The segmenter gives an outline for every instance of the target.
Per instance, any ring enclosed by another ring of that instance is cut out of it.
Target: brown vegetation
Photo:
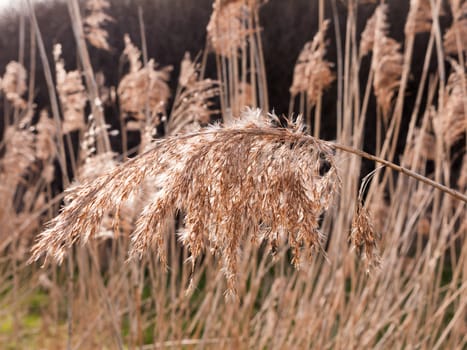
[[[50,68],[32,5],[27,8],[32,26],[31,57],[37,45],[47,79],[52,113],[34,108],[34,81],[21,60],[9,63],[0,81],[5,129],[0,146],[0,321],[0,343],[6,347],[87,349],[102,348],[229,348],[306,349],[393,348],[460,349],[467,345],[466,138],[467,133],[464,40],[465,5],[453,0],[450,8],[442,9],[441,1],[411,1],[403,46],[390,36],[386,4],[376,5],[361,36],[356,33],[358,1],[347,1],[346,33],[335,64],[325,57],[332,24],[337,38],[341,35],[334,13],[324,13],[324,0],[319,0],[319,31],[298,56],[291,87],[290,117],[285,118],[266,113],[275,101],[269,101],[259,13],[264,1],[215,1],[207,32],[206,50],[194,61],[188,53],[183,57],[176,92],[169,91],[171,67],[158,68],[146,49],[143,14],[140,10],[141,49],[125,34],[123,58],[130,64],[117,86],[108,86],[90,62],[88,48],[111,50],[106,24],[113,19],[105,13],[111,2],[90,0],[81,8],[77,0],[67,2],[77,46],[78,69],[67,72],[59,43],[54,48],[55,69]],[[418,103],[405,106],[415,34],[427,32],[428,45],[421,79],[414,94]],[[322,96],[337,91],[336,140],[326,141],[320,137]],[[374,118],[377,128],[374,155],[362,151],[366,124]],[[443,35],[438,21],[441,12],[453,13],[453,26]],[[361,182],[362,157],[377,165]],[[368,78],[361,82],[363,56],[372,55]],[[396,146],[402,134],[408,139],[399,166]],[[114,154],[108,139],[120,136],[123,154]],[[139,133],[142,144],[129,150],[128,134]],[[429,60],[436,51],[438,72],[428,77]],[[214,60],[218,75],[205,77],[208,59]],[[119,113],[104,120],[104,105]],[[27,321],[35,311],[40,320],[32,327]],[[445,73],[446,60],[453,67],[449,75]],[[402,120],[409,115],[407,131]],[[304,118],[291,113],[299,110]]]

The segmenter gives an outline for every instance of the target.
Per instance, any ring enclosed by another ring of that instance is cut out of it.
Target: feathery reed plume
[[[293,262],[298,268],[303,249],[307,254],[320,247],[323,236],[319,229],[319,217],[329,206],[337,189],[339,181],[331,147],[326,143],[305,134],[300,120],[286,128],[275,128],[272,121],[260,116],[260,112],[250,111],[234,125],[224,128],[214,127],[195,133],[176,136],[156,141],[153,149],[131,160],[89,183],[78,186],[68,197],[73,199],[51,223],[48,229],[41,234],[33,250],[32,260],[37,260],[43,253],[61,263],[67,250],[77,241],[85,243],[95,235],[106,211],[119,208],[131,194],[137,190],[148,176],[154,177],[154,192],[138,218],[135,231],[132,235],[131,256],[140,256],[149,248],[155,248],[161,260],[165,263],[165,227],[178,211],[185,214],[185,227],[180,234],[181,242],[190,249],[193,261],[209,245],[210,249],[220,255],[229,290],[234,290],[237,270],[237,257],[243,241],[248,238],[254,241],[268,241],[274,248],[283,236],[287,237],[293,253]],[[323,166],[327,167],[329,171],[323,171]]]
[[[109,51],[110,50],[110,46],[108,42],[108,31],[102,28],[107,22],[113,22],[114,20],[111,16],[107,15],[104,11],[110,7],[110,2],[106,0],[88,0],[86,3],[86,9],[88,12],[87,16],[84,19],[84,30],[85,36],[89,43],[93,46],[97,48]]]
[[[376,23],[377,17],[375,12],[367,21],[364,29],[361,34],[361,39],[360,43],[359,50],[360,57],[363,57],[370,53],[373,49],[375,38],[376,27]]]
[[[362,181],[358,196],[349,236],[349,240],[356,249],[358,253],[364,260],[368,272],[372,267],[377,267],[380,263],[380,258],[377,249],[376,241],[377,237],[370,214],[363,202],[363,195],[365,189],[376,170],[375,171],[367,175]]]
[[[359,201],[352,221],[352,226],[349,239],[357,250],[359,255],[363,257],[368,270],[379,265],[380,259],[376,248],[376,234],[367,208]]]
[[[429,0],[410,0],[410,8],[404,30],[406,37],[411,33],[419,33],[428,32],[431,30],[432,22],[432,14],[430,2]]]
[[[302,92],[306,93],[310,105],[313,106],[317,103],[319,97],[325,89],[329,87],[334,80],[334,76],[331,69],[332,64],[324,59],[326,52],[326,44],[325,37],[329,24],[329,19],[323,22],[322,29],[316,34],[311,42],[307,42],[301,52],[295,65],[292,84],[290,88],[290,92],[293,98],[298,94]]]
[[[146,109],[149,108],[149,113],[154,116],[165,112],[166,103],[170,96],[170,90],[167,83],[172,66],[165,67],[160,70],[154,69],[157,65],[152,58],[144,68],[140,61],[141,52],[132,43],[130,37],[126,34],[124,38],[125,44],[125,48],[124,53],[127,57],[130,63],[130,72],[124,76],[120,82],[117,90],[122,111],[132,118],[134,118],[138,121],[144,121],[146,117]]]
[[[60,44],[54,45],[53,55],[55,61],[56,75],[56,85],[63,112],[63,116],[62,131],[64,135],[73,131],[85,129],[84,110],[87,101],[86,92],[82,80],[82,75],[78,70],[67,72],[66,73],[64,60],[61,57],[62,51]]]
[[[467,132],[467,120],[465,108],[465,101],[466,97],[464,92],[466,87],[464,86],[467,77],[462,68],[457,62],[451,60],[451,63],[454,69],[450,75],[446,87],[446,91],[444,103],[443,113],[435,116],[433,121],[436,133],[441,136],[448,147],[452,146],[457,141]]]
[[[2,228],[0,231],[0,241],[2,245],[6,243],[7,234],[13,236],[16,232],[18,222],[17,207],[15,196],[18,186],[23,180],[23,176],[35,160],[34,153],[34,135],[29,128],[25,129],[20,128],[16,125],[12,125],[6,127],[3,137],[3,146],[0,151],[4,155],[0,160],[0,196],[1,200],[0,207],[0,225]]]
[[[454,19],[453,23],[444,35],[444,49],[446,54],[451,55],[456,55],[460,52],[458,51],[465,52],[467,48],[467,2],[465,2],[459,6],[459,1],[453,1],[452,4],[452,11]],[[461,47],[458,47],[458,40],[460,41]]]
[[[37,133],[35,137],[35,154],[36,158],[44,162],[53,159],[57,153],[57,148],[55,140],[57,128],[53,120],[49,116],[46,110],[42,110],[40,113],[39,120],[35,126]]]
[[[27,90],[26,80],[27,78],[27,73],[25,68],[18,62],[14,61],[11,61],[7,64],[5,73],[1,82],[0,86],[3,91],[5,95],[7,100],[12,103],[14,107],[22,109],[26,108],[26,101],[22,97]]]
[[[174,104],[167,127],[168,132],[173,135],[179,133],[197,130],[201,125],[210,123],[210,117],[219,111],[211,109],[212,105],[212,99],[219,95],[219,89],[216,81],[209,79],[199,79],[199,65],[192,62],[189,53],[186,53],[181,65],[181,70],[179,80],[179,90],[175,99]]]
[[[370,46],[373,51],[372,63],[371,68],[374,72],[374,76],[373,85],[378,104],[382,107],[383,115],[387,119],[393,96],[400,83],[402,72],[403,57],[400,51],[400,44],[395,40],[387,36],[388,26],[386,17],[387,9],[387,4],[382,4],[377,7],[374,14],[367,23],[366,27],[362,34],[362,40],[360,46],[360,53],[361,57],[370,52]]]
[[[34,160],[34,135],[30,129],[20,129],[15,126],[8,126],[5,131],[3,140],[4,152],[2,159],[0,161],[0,173],[5,174],[9,184],[13,189],[20,182],[21,177]],[[6,181],[4,178],[2,182]]]
[[[180,71],[179,78],[178,82],[181,87],[185,87],[197,81],[199,74],[199,65],[191,60],[191,56],[189,52],[185,52],[185,54],[180,66]]]
[[[243,1],[234,1],[222,4],[217,0],[213,5],[213,12],[207,27],[208,39],[212,47],[217,54],[223,56],[228,56],[235,55],[242,45],[245,39],[248,35],[248,31],[245,25],[249,15],[249,9]]]

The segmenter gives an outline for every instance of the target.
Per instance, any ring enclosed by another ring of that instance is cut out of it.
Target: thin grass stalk
[[[27,104],[27,108],[30,114],[33,110],[34,100],[35,95],[34,92],[35,88],[36,66],[36,39],[34,26],[30,24],[30,57],[29,78],[28,97]]]
[[[350,84],[351,64],[351,30],[352,24],[354,20],[354,9],[355,7],[354,0],[349,0],[347,8],[348,10],[346,28],[345,46],[344,57],[344,97],[343,102],[344,110],[343,119],[341,124],[341,128],[337,130],[337,140],[347,145],[348,141],[348,136],[346,130],[350,130],[345,126],[350,124],[349,120],[349,111],[351,111],[350,105],[351,97],[351,89],[349,88]],[[339,126],[339,120],[338,123]]]
[[[336,43],[337,65],[337,111],[336,116],[337,120],[336,125],[336,137],[338,140],[337,134],[342,127],[343,109],[343,85],[342,81],[344,77],[343,76],[343,65],[342,56],[343,58],[342,42],[339,17],[337,9],[337,5],[336,0],[332,0],[331,2],[335,35]]]
[[[57,127],[57,134],[60,135],[61,126],[61,122],[58,104],[58,100],[56,94],[50,67],[47,57],[44,44],[31,1],[32,0],[27,0],[30,18],[36,34],[37,42],[47,84],[53,117]],[[57,138],[59,152],[58,157],[59,162],[62,175],[62,181],[65,188],[69,186],[69,177],[66,162],[66,154],[62,137]]]
[[[19,345],[19,335],[21,328],[19,318],[19,299],[18,301],[19,293],[19,270],[18,251],[19,247],[18,236],[14,233],[15,238],[12,246],[13,290],[13,308],[14,310],[12,330],[13,336],[13,340],[14,344]],[[19,16],[19,43],[18,60],[21,66],[24,66],[25,46],[25,17],[23,11]],[[14,108],[13,122],[16,127],[19,123],[20,113],[19,108]],[[19,84],[17,87],[17,93],[19,88]],[[19,79],[19,71],[18,74],[18,81]]]
[[[101,277],[95,279],[97,286],[98,291],[104,301],[109,313],[108,316],[110,320],[113,330],[114,340],[118,349],[121,350],[124,350],[123,341],[121,337],[121,332],[116,321],[117,319],[116,314],[112,305],[111,300],[109,295],[107,295],[107,291]],[[91,260],[91,268],[98,273],[99,271],[99,264],[97,259],[97,255],[95,251],[90,251],[89,253]]]
[[[18,61],[24,68],[25,50],[25,16],[23,11],[21,11],[19,15],[19,32],[18,53]],[[19,108],[15,108],[14,110],[13,121],[14,125],[18,125],[20,116],[20,112]],[[19,86],[18,84],[17,88],[18,90]]]
[[[148,61],[147,44],[144,21],[143,12],[141,5],[138,5],[138,22],[139,22],[141,42],[142,50],[143,63],[145,68],[148,69]],[[145,126],[148,127],[150,122],[149,98],[149,92],[147,89],[145,92],[146,96],[145,107],[145,113],[146,121]],[[149,83],[146,85],[149,86]],[[148,78],[149,80],[149,75]]]
[[[413,53],[415,34],[413,31],[410,31],[407,39],[405,45],[402,73],[397,97],[394,111],[392,114],[392,121],[395,125],[394,129],[390,129],[391,131],[394,130],[391,134],[386,136],[386,140],[392,139],[392,143],[389,148],[388,155],[381,153],[382,156],[390,160],[394,159],[394,155],[398,141],[402,119],[402,116],[405,98],[406,89],[409,77]]]
[[[108,134],[106,132],[106,125],[102,108],[102,103],[100,99],[96,82],[85,40],[79,5],[77,0],[69,0],[67,3],[68,9],[72,22],[72,26],[79,55],[80,61],[82,65],[89,97],[92,114],[96,121],[97,138],[96,136],[98,154],[109,152],[111,148]]]
[[[430,36],[426,53],[423,66],[422,74],[417,92],[415,104],[411,117],[407,135],[407,140],[411,140],[415,126],[420,109],[423,95],[423,91],[424,91],[428,74],[428,70],[432,51],[434,43],[434,32],[432,29]]]
[[[465,74],[465,59],[463,53],[463,48],[460,30],[459,29],[459,25],[457,25],[458,20],[458,16],[454,12],[453,5],[454,5],[451,1],[451,9],[454,14],[453,18],[454,24],[453,22],[452,26],[455,30],[455,36],[458,55],[463,82],[462,87],[464,96],[467,96],[467,84]],[[464,97],[464,114],[467,119],[467,101]],[[466,141],[467,139],[467,127],[465,131]]]
[[[443,192],[460,201],[467,203],[467,195],[466,195],[417,173],[411,170],[379,157],[375,156],[363,151],[342,144],[336,143],[329,143],[330,146],[338,150],[357,155],[362,158],[368,159],[384,165],[393,170],[408,176],[439,190],[439,191]]]
[[[319,138],[320,134],[321,117],[322,99],[322,93],[320,90],[319,95],[316,104],[314,118],[313,136],[317,138]],[[318,14],[319,32],[323,32],[324,26],[324,12],[325,12],[323,0],[319,0],[318,9]],[[324,45],[324,35],[321,39],[321,45],[325,46]]]
[[[72,350],[73,328],[73,312],[74,290],[74,271],[73,252],[71,251],[68,257],[67,262],[68,271],[67,292],[67,321],[68,319],[67,326],[67,350]]]
[[[240,79],[242,86],[246,86],[247,82],[248,53],[248,42],[245,40],[243,40],[242,43],[240,50],[241,50],[241,77]],[[246,103],[246,94],[242,94],[242,99],[240,103],[243,107]],[[246,22],[245,25],[246,27]]]
[[[253,106],[258,106],[257,85],[257,74],[255,62],[255,53],[257,49],[255,44],[255,40],[254,36],[250,34],[248,37],[249,51],[249,61],[250,81],[253,91],[252,98],[252,102]],[[250,15],[248,18],[248,30],[254,30],[253,18]]]
[[[269,104],[268,89],[266,69],[263,51],[264,53],[261,36],[261,31],[259,27],[260,22],[259,17],[259,9],[256,5],[253,12],[254,28],[254,33],[256,37],[256,42],[257,52],[259,63],[259,81],[260,79],[259,88],[259,92],[262,97],[262,103],[260,104],[260,108],[265,111],[269,111]]]
[[[225,58],[226,70],[227,75],[225,77],[228,87],[228,93],[230,105],[230,113],[234,116],[238,115],[238,108],[239,110],[238,102],[236,98],[237,81],[237,77],[234,73],[234,68],[233,70],[234,62],[232,62],[236,59],[235,52],[230,52],[230,56]]]
[[[206,42],[204,48],[202,52],[202,57],[200,67],[200,79],[204,79],[205,75],[206,68],[209,50],[208,48],[209,46],[208,42]]]

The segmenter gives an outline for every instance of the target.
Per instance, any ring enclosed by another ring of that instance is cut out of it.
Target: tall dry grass
[[[48,85],[52,115],[34,109],[34,79],[19,58],[7,66],[0,85],[5,106],[0,165],[0,252],[0,343],[12,348],[209,348],[326,349],[377,348],[461,349],[467,346],[466,139],[467,133],[465,71],[463,34],[465,4],[454,1],[445,9],[441,0],[411,1],[403,45],[390,36],[387,4],[377,4],[361,36],[357,31],[360,1],[347,1],[346,31],[341,34],[336,0],[327,14],[322,0],[318,2],[319,31],[297,59],[292,85],[290,111],[303,113],[305,122],[291,115],[288,119],[266,114],[275,101],[269,101],[259,19],[262,1],[215,1],[207,32],[206,50],[194,61],[188,54],[182,59],[177,91],[169,90],[170,67],[159,68],[145,48],[144,13],[140,10],[141,50],[128,35],[123,38],[128,70],[116,87],[105,87],[90,62],[88,44],[108,51],[109,1],[88,0],[84,5],[75,0],[67,3],[77,47],[78,70],[67,71],[58,44],[54,51],[54,66],[49,63],[32,4],[28,8],[32,31],[31,58],[38,50]],[[337,87],[336,140],[321,140],[321,99],[334,80]],[[426,31],[427,51],[414,105],[407,107],[415,39]],[[326,30],[334,26],[339,56],[334,64],[326,59],[326,47],[331,45]],[[362,151],[371,118],[377,127],[374,155]],[[108,126],[103,106],[107,102],[118,111],[118,130]],[[453,15],[453,25],[443,34],[438,17],[447,11]],[[113,153],[109,139],[120,135],[124,156]],[[361,179],[362,158],[375,163],[374,171]],[[141,135],[141,146],[128,150],[128,133]],[[206,62],[211,59],[216,62],[217,76],[205,77]],[[365,55],[372,55],[368,76],[361,80]],[[431,56],[437,55],[437,73],[428,75]],[[406,149],[398,156],[397,145],[404,136]],[[205,127],[216,116],[220,125]],[[66,191],[56,190],[59,179]]]

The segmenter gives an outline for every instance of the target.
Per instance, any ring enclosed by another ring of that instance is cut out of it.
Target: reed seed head
[[[138,189],[146,178],[151,177],[153,182],[152,192],[138,218],[135,230],[131,236],[132,245],[129,256],[140,256],[150,249],[155,249],[164,263],[166,226],[178,212],[184,215],[184,227],[180,234],[180,239],[195,260],[207,248],[218,253],[230,290],[234,290],[237,271],[238,253],[245,239],[273,244],[282,236],[287,237],[293,253],[293,262],[298,268],[303,252],[309,254],[320,247],[324,237],[320,230],[319,217],[330,205],[339,185],[339,181],[331,147],[326,143],[305,134],[300,120],[295,123],[290,121],[287,128],[275,128],[272,120],[261,117],[259,112],[251,111],[233,125],[222,128],[215,126],[195,133],[170,137],[154,142],[154,148],[114,169],[91,182],[80,185],[68,196],[74,198],[50,224],[47,230],[43,232],[33,250],[33,259],[37,260],[43,253],[60,262],[71,245],[78,241],[85,243],[96,234],[106,212],[117,209]]]

